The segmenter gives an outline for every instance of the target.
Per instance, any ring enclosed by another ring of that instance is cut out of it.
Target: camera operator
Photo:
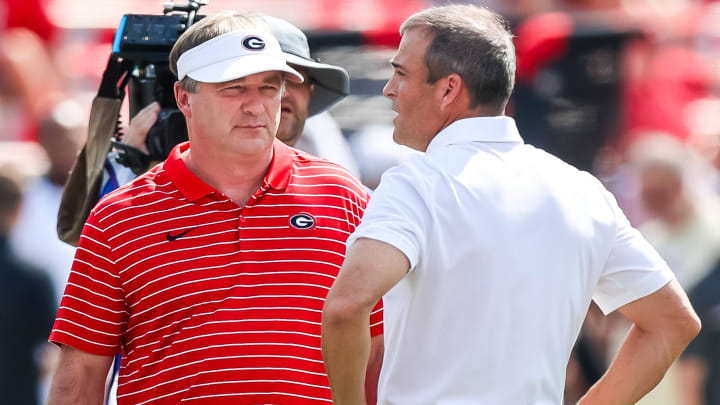
[[[177,40],[170,55],[171,70],[179,76],[173,92],[187,123],[189,142],[177,145],[164,162],[101,200],[93,210],[83,230],[70,278],[50,339],[61,346],[59,366],[51,390],[49,404],[101,403],[104,391],[104,380],[115,353],[122,352],[118,392],[118,404],[199,402],[204,403],[326,403],[332,400],[321,357],[320,330],[322,303],[343,259],[347,235],[357,227],[368,198],[365,188],[343,168],[294,149],[275,139],[280,123],[282,97],[288,82],[301,83],[306,78],[286,64],[286,59],[276,39],[250,14],[224,11],[195,23]],[[382,312],[379,308],[371,318],[376,354],[382,349]],[[379,362],[368,365],[369,377],[379,372]]]

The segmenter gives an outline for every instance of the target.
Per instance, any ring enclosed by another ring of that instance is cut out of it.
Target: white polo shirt
[[[468,118],[455,122],[434,137],[424,156],[416,156],[386,173],[372,198],[359,228],[349,237],[348,247],[359,237],[381,240],[401,250],[411,262],[411,271],[384,297],[386,353],[379,383],[379,404],[485,404],[532,405],[561,404],[568,358],[592,298],[605,313],[660,289],[674,277],[671,271],[656,252],[629,223],[611,194],[590,174],[582,172],[543,151],[524,144],[511,117]]]

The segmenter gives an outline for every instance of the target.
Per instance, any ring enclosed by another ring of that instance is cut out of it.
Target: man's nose
[[[383,89],[383,95],[388,98],[391,98],[395,97],[396,93],[395,92],[393,79],[391,78],[386,84]]]
[[[264,108],[261,97],[257,96],[248,96],[246,100],[242,104],[242,112],[256,115],[260,114]]]
[[[281,98],[281,103],[285,104],[291,102],[293,97],[291,93],[291,92],[286,89]]]

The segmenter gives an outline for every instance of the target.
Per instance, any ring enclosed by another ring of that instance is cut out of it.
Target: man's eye
[[[237,93],[242,91],[243,89],[243,87],[239,86],[230,86],[232,87],[227,87],[222,89],[222,92],[225,93]]]
[[[396,75],[401,76],[405,76],[405,73],[401,71],[396,70],[395,73]]]

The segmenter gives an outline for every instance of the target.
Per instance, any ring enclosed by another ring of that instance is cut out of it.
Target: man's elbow
[[[670,347],[675,356],[679,355],[692,340],[699,334],[701,327],[701,322],[698,316],[692,308],[688,307],[682,312],[677,314],[670,319],[663,325],[657,325],[661,328],[658,332],[665,336],[667,340],[671,345]]]
[[[690,309],[686,313],[682,318],[682,320],[678,321],[677,330],[678,328],[678,334],[682,335],[687,344],[691,342],[699,333],[702,327],[701,321],[699,317],[694,310]]]
[[[365,304],[363,301],[351,296],[341,296],[335,293],[331,290],[326,299],[323,310],[322,319],[323,324],[330,325],[337,325],[344,324],[355,321],[362,318],[368,318],[372,307]]]

